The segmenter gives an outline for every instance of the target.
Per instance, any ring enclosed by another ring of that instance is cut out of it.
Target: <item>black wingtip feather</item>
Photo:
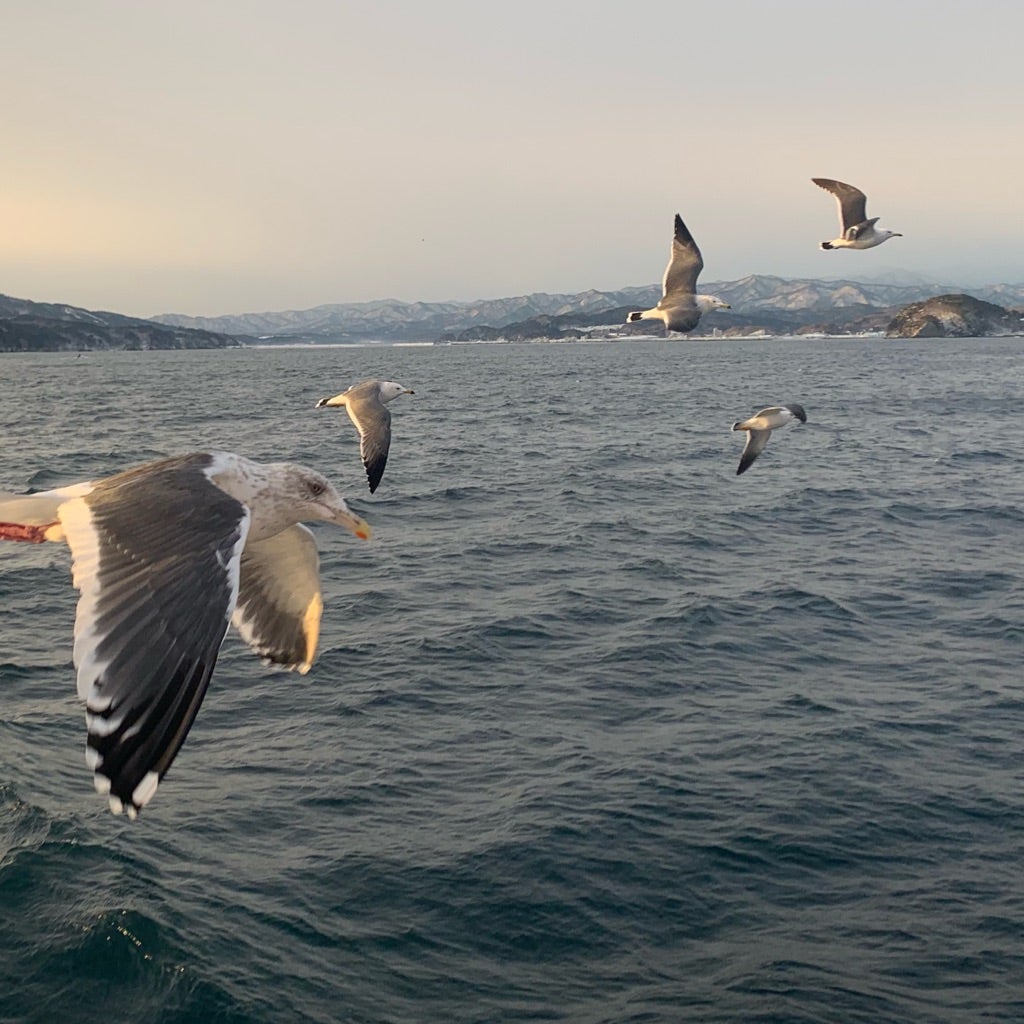
[[[364,463],[370,492],[374,493],[381,481],[383,476],[386,464],[386,460],[382,460],[375,463]]]
[[[694,244],[694,240],[689,230],[678,213],[676,213],[674,223],[674,236],[676,240],[686,244]]]

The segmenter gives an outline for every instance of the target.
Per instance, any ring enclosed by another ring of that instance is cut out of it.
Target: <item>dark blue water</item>
[[[1016,1022],[1024,1019],[1024,482],[1017,420],[1024,401],[1022,342],[863,339],[3,356],[0,362],[0,489],[42,488],[98,476],[168,453],[215,447],[322,467],[377,531],[371,544],[319,527],[326,606],[320,659],[307,677],[269,671],[230,635],[202,711],[172,770],[137,823],[111,816],[92,788],[70,657],[75,600],[67,551],[58,545],[0,547],[0,1021],[141,1022],[666,1022]],[[377,495],[368,495],[351,425],[313,402],[369,375],[397,379],[417,392],[395,403],[392,457]],[[748,474],[734,476],[743,440],[730,423],[779,400],[803,403],[810,423],[780,430]]]

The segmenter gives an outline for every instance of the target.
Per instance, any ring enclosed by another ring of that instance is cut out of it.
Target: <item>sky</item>
[[[0,147],[0,294],[147,316],[171,312],[208,316],[390,298],[436,301],[627,287],[660,281],[678,210],[705,256],[704,283],[766,273],[789,277],[880,276],[897,271],[962,285],[1024,281],[1024,60],[1024,5],[999,0],[860,0],[856,3],[642,0],[630,2],[424,0],[227,0],[154,4],[128,0],[33,0],[6,11],[0,81],[4,98]],[[905,236],[863,252],[820,252],[817,243],[838,233],[836,202],[809,181],[812,176],[839,178],[868,193],[868,215]]]

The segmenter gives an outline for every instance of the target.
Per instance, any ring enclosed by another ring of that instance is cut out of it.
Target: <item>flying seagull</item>
[[[748,437],[737,471],[737,475],[744,473],[764,449],[773,429],[777,429],[796,419],[805,424],[807,420],[805,411],[800,404],[793,404],[764,408],[748,419],[734,423],[731,429],[735,431],[747,431]]]
[[[72,554],[72,583],[80,591],[74,629],[73,661],[77,671],[77,690],[86,707],[87,738],[86,757],[97,791],[108,796],[111,810],[133,818],[152,797],[186,737],[205,695],[229,621],[265,662],[306,673],[315,658],[322,607],[317,546],[311,532],[299,521],[320,520],[340,525],[366,540],[371,528],[350,510],[331,484],[317,472],[291,463],[261,464],[228,452],[205,452],[161,459],[101,480],[28,495],[0,495],[0,539],[36,542],[66,540]]]
[[[653,309],[628,313],[627,324],[644,319],[655,319],[663,321],[666,331],[689,332],[696,327],[703,313],[720,308],[730,309],[729,304],[713,296],[696,294],[696,283],[704,265],[700,250],[677,212],[674,223],[674,235],[669,262],[664,273],[662,298]]]
[[[315,407],[344,407],[360,435],[360,453],[366,471],[370,492],[374,493],[382,478],[387,460],[391,437],[391,415],[385,405],[404,393],[411,395],[415,392],[393,381],[368,380],[351,387],[339,395],[319,400]]]
[[[821,243],[821,249],[828,250],[840,248],[863,249],[874,247],[881,244],[892,237],[902,237],[901,233],[875,228],[878,218],[866,219],[866,195],[852,185],[830,179],[812,178],[812,182],[836,197],[838,205],[841,230],[840,237]]]

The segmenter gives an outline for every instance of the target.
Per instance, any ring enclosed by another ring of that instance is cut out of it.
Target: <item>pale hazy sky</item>
[[[284,309],[380,298],[439,300],[615,288],[661,280],[675,211],[681,212],[703,250],[706,282],[749,275],[830,276],[904,269],[958,284],[1024,280],[1024,5],[1006,0],[865,0],[831,4],[808,0],[569,2],[558,0],[376,0],[246,0],[36,0],[7,7],[0,81],[4,97],[0,157],[0,293],[141,315],[174,312],[202,315]],[[819,252],[817,243],[837,233],[836,205],[809,177],[836,176],[866,191],[869,215],[906,236],[865,252]],[[956,252],[943,245],[952,231],[960,238]]]

